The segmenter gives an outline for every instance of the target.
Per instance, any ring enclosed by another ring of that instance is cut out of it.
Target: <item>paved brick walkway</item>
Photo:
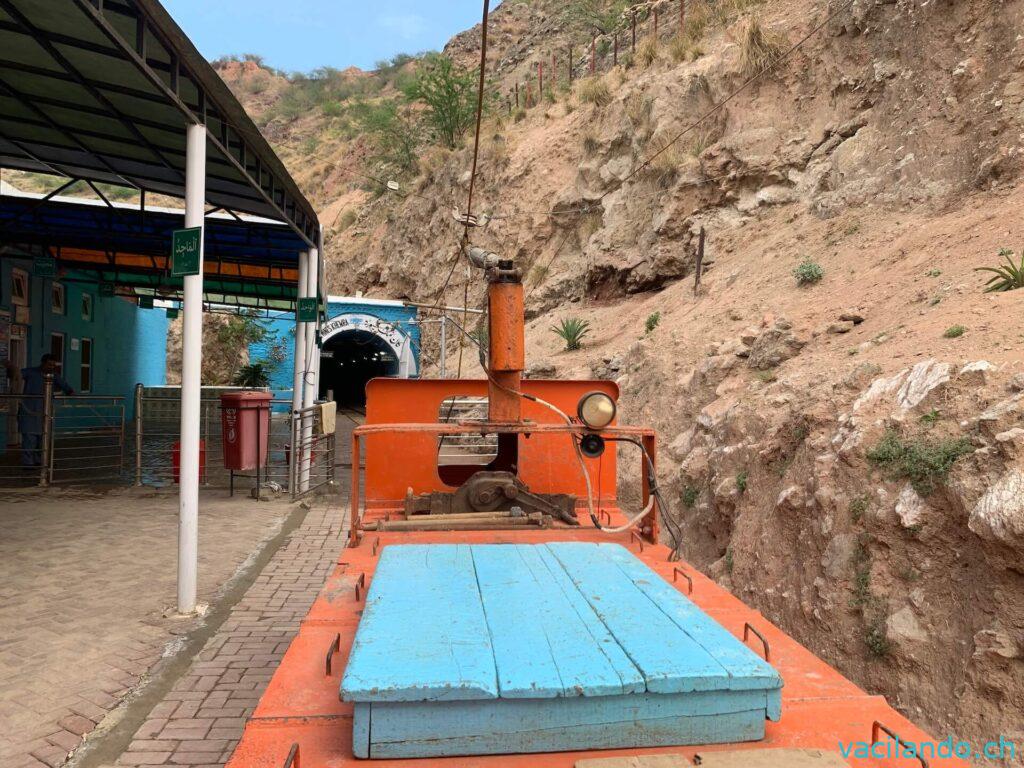
[[[208,642],[185,676],[179,679],[170,693],[153,709],[123,755],[116,761],[118,766],[173,765],[210,768],[223,765],[229,757],[270,678],[337,559],[344,524],[337,501],[315,500],[303,523],[273,557],[215,635]]]
[[[177,499],[172,495],[126,489],[100,494],[56,490],[48,492],[5,492],[0,505],[0,764],[4,768],[57,767],[159,657],[169,639],[193,626],[192,621],[164,617],[164,610],[174,605],[177,537]],[[290,504],[256,504],[204,494],[200,536],[200,598],[208,601],[291,508]]]

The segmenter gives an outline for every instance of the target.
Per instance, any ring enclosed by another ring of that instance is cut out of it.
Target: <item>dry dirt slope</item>
[[[1002,734],[1024,744],[1024,367],[1024,291],[986,296],[976,267],[997,262],[1000,248],[1024,248],[1019,177],[1024,111],[1023,3],[855,0],[772,76],[743,93],[644,172],[622,182],[648,156],[742,82],[742,38],[751,17],[794,42],[839,4],[778,0],[759,5],[736,3],[715,16],[683,62],[674,59],[665,40],[652,58],[603,76],[612,100],[600,107],[563,93],[518,117],[487,120],[481,165],[480,207],[495,217],[474,239],[516,259],[528,270],[530,354],[536,368],[560,376],[605,375],[620,382],[625,419],[655,423],[663,439],[661,476],[684,530],[683,553],[863,685],[884,695],[939,735],[954,734],[980,742]],[[435,300],[457,249],[451,207],[464,205],[470,153],[423,148],[418,178],[405,182],[406,197],[376,197],[358,186],[366,142],[340,137],[327,117],[271,122],[267,130],[323,209],[331,291]],[[495,77],[506,87],[565,37],[552,3],[507,3],[493,15]],[[566,354],[549,326],[570,315],[593,324],[583,350]],[[691,280],[696,231],[708,231],[711,266],[696,297]],[[480,303],[482,286],[458,268],[447,292],[448,303]],[[792,271],[806,257],[821,265],[825,277],[815,285],[797,287]],[[452,42],[452,53],[469,60],[479,33],[471,30]],[[237,68],[227,76],[244,97],[251,72]],[[276,80],[258,98],[276,98],[289,86]]]

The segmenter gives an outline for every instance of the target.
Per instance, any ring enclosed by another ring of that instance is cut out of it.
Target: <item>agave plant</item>
[[[999,255],[1006,258],[1007,264],[996,267],[980,267],[975,270],[994,274],[987,282],[985,292],[1001,292],[1024,288],[1024,251],[1022,251],[1020,264],[1016,264],[1013,260],[1013,251],[1006,249],[1001,249]]]
[[[567,351],[579,350],[582,346],[582,340],[590,332],[590,326],[588,321],[574,317],[572,318],[565,318],[561,320],[560,324],[551,328],[553,332],[565,341]]]
[[[264,365],[260,363],[255,363],[242,366],[236,373],[234,380],[234,385],[249,388],[261,388],[269,386],[270,373]]]

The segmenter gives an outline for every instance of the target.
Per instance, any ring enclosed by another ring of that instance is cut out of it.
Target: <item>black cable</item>
[[[662,512],[661,517],[673,541],[673,552],[678,552],[682,539],[681,530],[670,516],[668,507],[664,502],[657,480],[654,463],[641,441],[630,437],[608,437],[604,440],[611,442],[627,442],[637,446],[641,451],[648,468],[648,477],[649,495],[653,496],[658,507]],[[599,521],[595,521],[598,528],[604,530]]]

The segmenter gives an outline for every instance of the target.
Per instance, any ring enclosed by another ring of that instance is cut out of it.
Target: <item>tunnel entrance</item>
[[[397,377],[400,373],[399,359],[391,345],[380,336],[372,332],[354,329],[338,333],[325,341],[321,355],[320,388],[320,398],[333,397],[339,408],[364,409],[366,401],[366,385],[371,379],[379,377]]]

